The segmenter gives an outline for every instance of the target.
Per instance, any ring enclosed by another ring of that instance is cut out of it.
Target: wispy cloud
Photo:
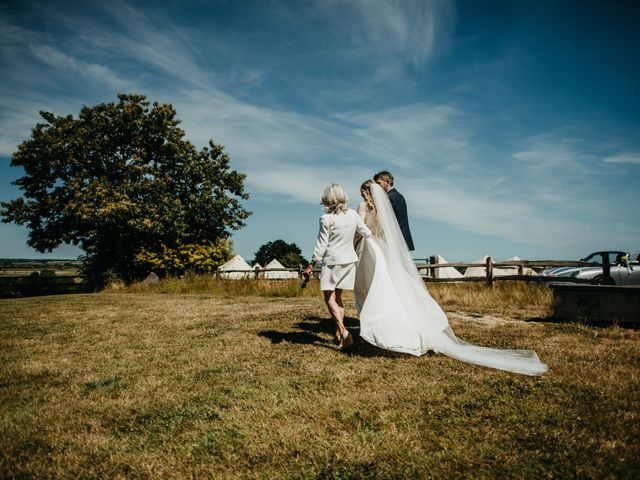
[[[525,149],[517,152],[513,153],[513,157],[524,162],[525,165],[532,169],[539,169],[548,173],[553,170],[572,170],[574,174],[586,172],[589,168],[588,161],[594,159],[593,154],[587,155],[579,150],[579,140],[558,135],[558,133],[551,134],[542,134],[527,138],[524,143]]]
[[[640,164],[640,153],[634,153],[624,153],[603,158],[604,162],[612,164]]]
[[[364,0],[351,1],[335,0],[320,3],[330,14],[343,19],[337,23],[346,30],[352,32],[351,41],[353,45],[368,53],[375,52],[379,55],[404,58],[413,68],[421,69],[429,63],[435,54],[439,41],[441,47],[447,42],[453,23],[455,11],[453,2],[448,0],[382,0],[375,2]]]
[[[91,62],[87,62],[73,57],[49,45],[31,45],[31,51],[35,58],[61,72],[66,71],[68,75],[81,75],[85,80],[102,82],[109,88],[119,90],[131,88],[131,84],[118,76],[109,68],[103,65]]]
[[[77,113],[78,107],[78,99],[69,98],[59,99],[35,93],[29,98],[15,96],[1,97],[2,107],[0,111],[0,156],[8,157],[17,150],[18,145],[29,137],[32,128],[42,120],[38,111],[48,111],[60,115]]]

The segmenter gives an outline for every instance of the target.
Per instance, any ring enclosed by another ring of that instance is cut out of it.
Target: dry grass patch
[[[503,315],[515,318],[548,317],[551,313],[553,299],[551,290],[545,285],[520,281],[504,281],[495,283],[493,288],[487,288],[482,282],[450,283],[428,283],[427,287],[433,297],[448,311],[463,311],[484,314]],[[231,297],[236,296],[244,297],[250,295],[270,297],[318,297],[318,280],[311,281],[305,289],[300,288],[301,280],[266,280],[262,279],[226,280],[206,275],[188,275],[183,278],[166,278],[155,284],[136,283],[131,285],[120,283],[114,283],[104,292],[113,293],[141,293],[202,294]]]
[[[221,279],[208,275],[188,275],[182,278],[172,277],[165,278],[154,284],[150,284],[141,282],[128,285],[120,282],[113,283],[103,292],[108,293],[153,293],[176,294],[203,294],[221,296],[239,296],[243,297],[253,295],[271,297],[314,297],[318,295],[317,280],[309,283],[307,288],[301,288],[302,280],[280,280],[252,279],[232,280]]]
[[[334,350],[324,305],[315,289],[313,297],[289,298],[202,294],[99,294],[0,300],[1,355],[0,360],[0,478],[20,478],[498,478],[635,478],[640,473],[638,428],[640,344],[638,331],[510,320],[486,323],[465,315],[452,315],[452,326],[460,338],[485,345],[536,349],[551,370],[542,378],[531,378],[461,363],[437,354],[418,358],[377,350],[359,339],[346,354]],[[448,306],[447,292],[431,292]],[[358,333],[357,320],[349,318],[348,327]]]
[[[513,318],[525,319],[532,318],[544,318],[552,315],[553,296],[552,291],[548,286],[531,282],[517,281],[501,281],[494,283],[493,287],[489,288],[482,282],[448,283],[429,283],[428,288],[432,296],[445,310],[464,311],[483,314],[502,315]]]

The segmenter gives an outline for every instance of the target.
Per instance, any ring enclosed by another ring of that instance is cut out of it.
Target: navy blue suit
[[[414,251],[414,246],[409,226],[408,219],[407,206],[404,197],[394,188],[388,191],[388,196],[407,246],[409,251]]]

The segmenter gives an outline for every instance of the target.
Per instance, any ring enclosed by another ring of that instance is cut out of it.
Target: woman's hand
[[[302,275],[306,277],[310,276],[312,271],[314,267],[314,265],[313,263],[309,263],[307,267],[302,271]]]

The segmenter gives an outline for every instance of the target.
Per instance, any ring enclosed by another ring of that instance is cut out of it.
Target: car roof
[[[619,250],[606,250],[604,251],[598,251],[590,253],[587,257],[592,255],[601,254],[606,254],[617,253],[615,254],[621,253],[626,254],[627,252]]]

